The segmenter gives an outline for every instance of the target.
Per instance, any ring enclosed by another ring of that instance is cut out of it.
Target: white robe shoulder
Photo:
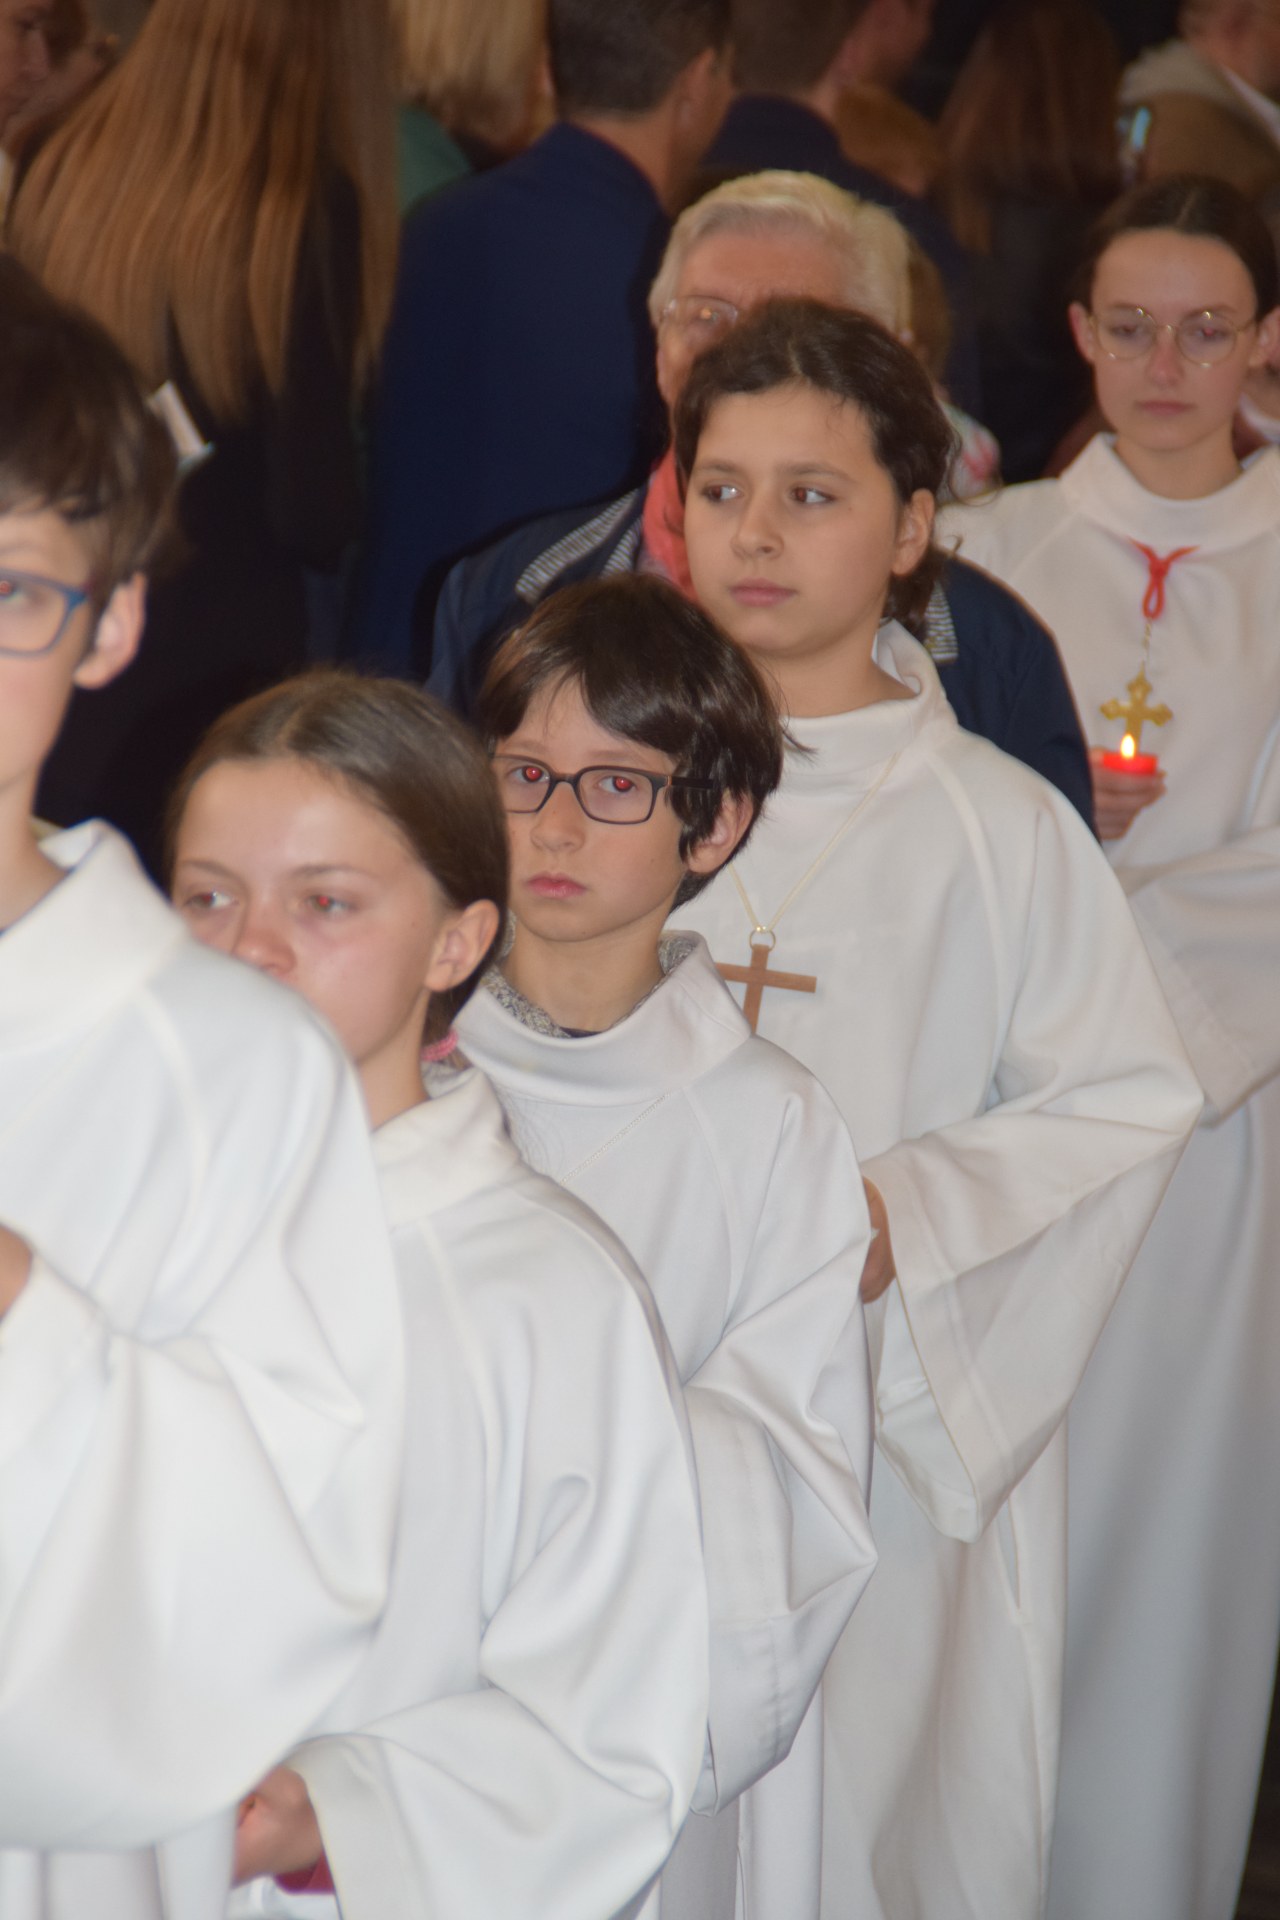
[[[147,881],[120,837],[92,825],[43,843],[68,876],[0,941],[0,1219],[34,1247],[33,1276],[0,1331],[0,1846],[135,1846],[179,1830],[233,1801],[339,1691],[365,1648],[385,1597],[402,1450],[402,1332],[394,1277],[361,1100],[338,1050],[294,997],[196,945]],[[24,1909],[0,1894],[6,1918]]]
[[[618,1912],[658,1870],[685,1815],[703,1760],[707,1688],[707,1619],[694,1488],[676,1382],[651,1299],[623,1250],[585,1208],[519,1160],[489,1085],[474,1071],[380,1130],[375,1140],[404,1298],[410,1394],[406,1482],[391,1598],[372,1653],[325,1721],[328,1730],[290,1756],[311,1790],[344,1920],[418,1920],[422,1914],[483,1914],[486,1920],[591,1920]],[[237,1896],[233,1912],[337,1914],[333,1897],[293,1896],[262,1880]]]

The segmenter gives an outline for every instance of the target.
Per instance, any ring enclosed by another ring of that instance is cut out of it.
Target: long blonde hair
[[[343,269],[360,277],[355,381],[368,375],[384,331],[393,287],[396,238],[392,42],[382,0],[156,0],[133,49],[42,149],[18,195],[8,229],[11,247],[54,293],[73,298],[104,324],[148,380],[159,383],[170,373],[174,334],[202,398],[218,418],[243,418],[261,381],[276,392],[282,387],[301,251],[323,217],[335,177],[347,176],[359,207],[360,255]]]
[[[391,0],[392,17],[399,37],[402,92],[405,98],[428,109],[451,133],[477,137],[505,153],[522,145],[536,128],[539,85],[546,45],[546,0]]]

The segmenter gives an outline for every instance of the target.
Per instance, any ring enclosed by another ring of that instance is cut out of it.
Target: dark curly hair
[[[576,686],[590,715],[607,731],[670,755],[680,776],[709,783],[705,789],[671,789],[669,802],[682,825],[681,857],[710,834],[726,797],[745,797],[752,803],[752,824],[782,776],[785,738],[775,699],[749,658],[698,608],[662,580],[646,575],[624,575],[568,587],[544,600],[524,626],[507,638],[492,662],[478,701],[477,722],[491,747],[515,733],[539,693]],[[687,874],[676,896],[676,906],[694,897],[713,877]]]
[[[766,302],[695,363],[675,411],[675,450],[682,488],[686,486],[707,421],[717,402],[731,395],[765,394],[787,386],[805,386],[859,409],[869,427],[875,458],[889,476],[903,505],[919,490],[937,495],[945,482],[957,439],[934,393],[929,377],[912,353],[879,324],[860,314],[811,300],[789,299]],[[916,568],[890,583],[884,614],[919,632],[932,592],[945,567],[945,556],[932,542]]]

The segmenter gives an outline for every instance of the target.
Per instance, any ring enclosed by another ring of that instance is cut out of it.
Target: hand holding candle
[[[1125,721],[1127,730],[1118,750],[1091,749],[1090,756],[1094,788],[1095,820],[1101,840],[1122,838],[1138,812],[1161,796],[1166,782],[1156,754],[1138,752],[1143,724],[1165,725],[1173,716],[1167,705],[1150,706],[1148,698],[1153,691],[1143,664],[1135,678],[1128,683],[1126,702],[1114,697],[1099,708],[1104,718]]]
[[[1165,775],[1157,766],[1153,773],[1114,770],[1112,763],[1119,758],[1119,754],[1093,746],[1089,753],[1092,780],[1095,824],[1099,837],[1104,843],[1122,838],[1138,814],[1165,793]],[[1154,756],[1141,756],[1144,761],[1154,761]]]

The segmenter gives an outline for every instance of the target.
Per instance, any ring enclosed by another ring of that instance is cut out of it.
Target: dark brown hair
[[[858,409],[867,422],[876,461],[889,475],[900,503],[906,504],[918,490],[937,495],[944,485],[957,442],[926,372],[912,352],[866,316],[810,300],[788,299],[764,303],[694,363],[676,409],[674,430],[676,455],[682,486],[687,486],[701,437],[715,404],[731,395],[761,395],[789,386],[808,387]],[[884,614],[918,630],[946,559],[933,544],[911,573],[891,579]]]
[[[152,565],[166,532],[176,475],[176,459],[169,435],[150,410],[137,377],[109,336],[89,317],[51,298],[14,259],[0,254],[0,513],[49,508],[81,529],[91,554],[94,601],[101,608],[119,583]]]
[[[752,803],[752,825],[782,777],[785,737],[775,701],[750,659],[697,607],[664,582],[648,575],[627,575],[571,586],[545,599],[524,626],[506,639],[492,662],[479,697],[477,720],[491,747],[515,734],[539,694],[575,686],[595,722],[612,733],[669,755],[679,776],[710,783],[708,790],[671,789],[669,802],[683,826],[679,844],[682,858],[710,834],[726,797],[744,797]],[[694,897],[713,877],[687,874],[676,896],[676,906]]]
[[[297,760],[346,785],[386,817],[455,909],[491,900],[504,918],[509,887],[506,825],[488,758],[471,731],[439,702],[401,681],[360,677],[338,669],[318,669],[286,681],[227,711],[205,734],[176,784],[167,814],[166,865],[171,868],[182,819],[197,781],[219,763]],[[427,1018],[427,1039],[441,1037],[467,1001],[491,957],[497,938],[473,973],[453,989],[432,996]]]
[[[806,92],[824,77],[846,37],[869,6],[868,0],[732,0],[732,34],[735,83],[745,90],[775,94]]]
[[[724,48],[729,38],[729,0],[550,0],[548,20],[549,57],[558,109],[566,116],[589,114],[622,115],[646,113],[658,106],[687,65],[707,48]]]
[[[1264,218],[1248,199],[1226,181],[1199,175],[1171,175],[1136,186],[1113,205],[1094,226],[1072,287],[1072,296],[1086,306],[1091,304],[1093,283],[1101,257],[1116,240],[1132,232],[1158,231],[1217,240],[1234,252],[1250,276],[1260,317],[1274,309],[1279,296],[1275,246]]]
[[[991,248],[991,201],[1012,194],[1073,201],[1087,208],[1104,206],[1120,186],[1114,122],[1122,59],[1114,33],[1090,0],[1004,0],[985,25],[960,71],[938,125],[946,160],[941,195],[956,235],[963,244],[983,253]]]

